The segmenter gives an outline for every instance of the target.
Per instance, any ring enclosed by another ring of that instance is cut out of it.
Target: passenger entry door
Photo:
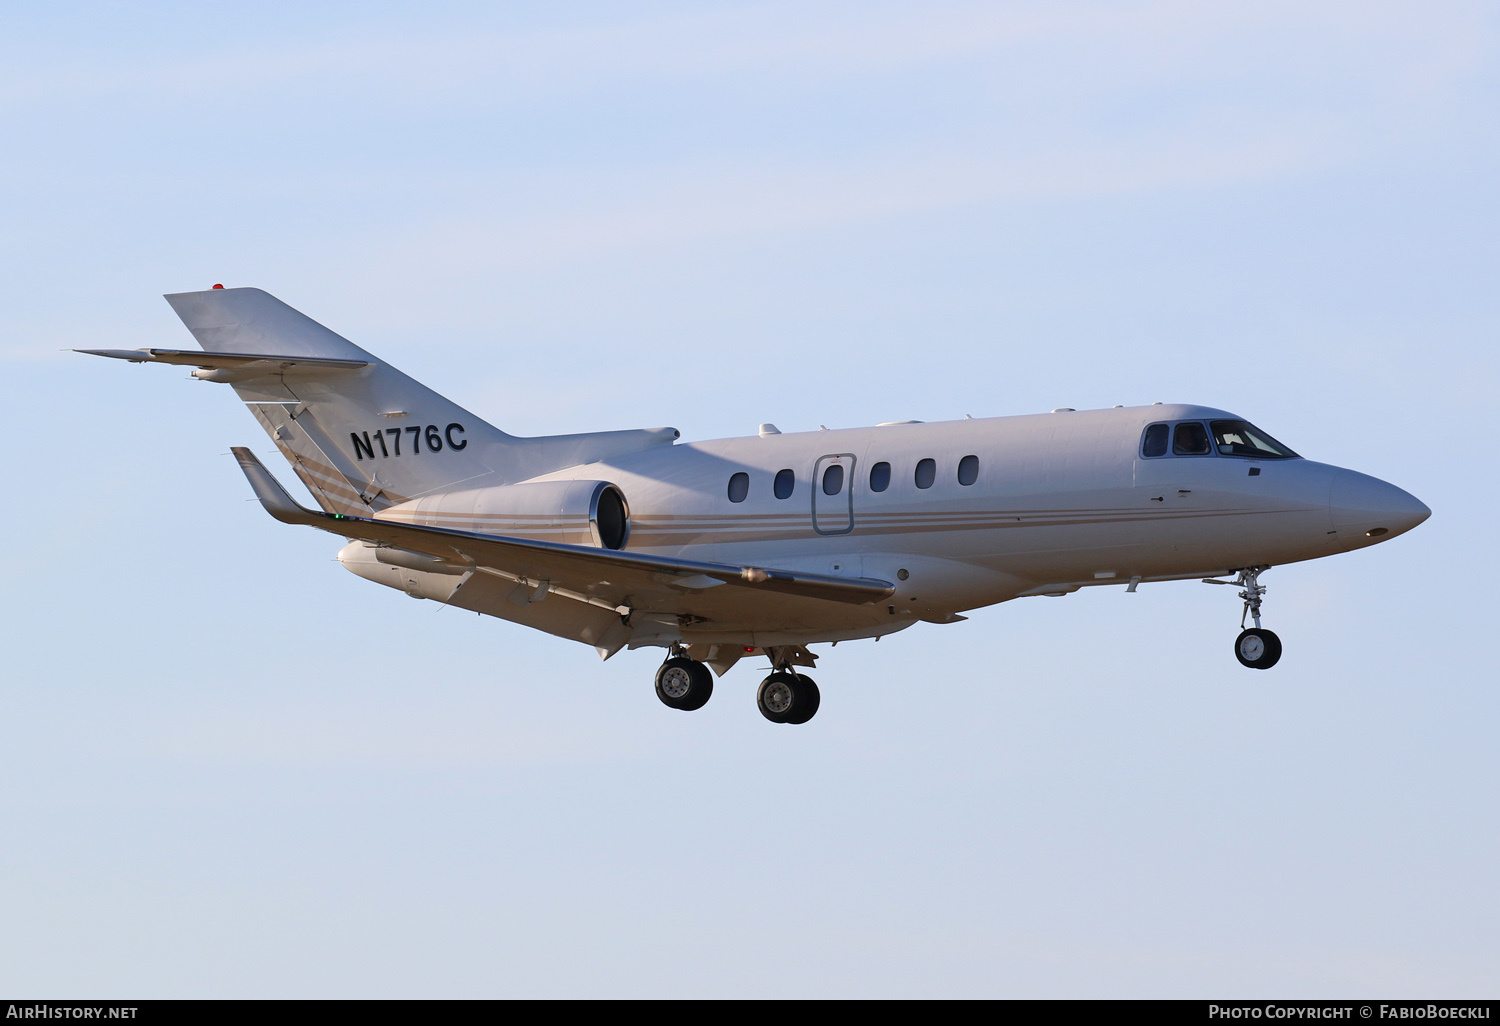
[[[852,454],[823,455],[816,461],[812,482],[812,519],[815,532],[822,535],[836,535],[850,533],[853,528],[853,502],[855,458]]]

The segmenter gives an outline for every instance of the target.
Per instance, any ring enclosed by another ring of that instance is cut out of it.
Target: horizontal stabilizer
[[[341,536],[429,555],[447,562],[489,568],[533,580],[556,582],[616,603],[646,591],[683,597],[671,587],[701,590],[707,583],[703,578],[764,592],[852,604],[866,604],[887,599],[895,590],[889,582],[866,578],[846,578],[796,571],[715,563],[393,522],[379,519],[308,510],[298,505],[248,448],[234,447],[233,452],[262,505],[279,522],[310,526]]]
[[[74,352],[141,363],[157,363],[187,366],[205,369],[255,369],[253,365],[264,364],[264,370],[269,373],[299,366],[310,368],[334,370],[351,370],[369,366],[369,361],[348,360],[289,355],[234,353],[217,353],[151,348],[132,350],[101,349],[97,350],[75,349]]]

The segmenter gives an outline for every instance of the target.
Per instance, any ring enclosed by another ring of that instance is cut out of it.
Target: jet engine
[[[528,482],[487,488],[432,494],[387,508],[375,515],[377,519],[427,526],[613,549],[624,549],[629,537],[629,509],[622,491],[611,482],[588,480]]]

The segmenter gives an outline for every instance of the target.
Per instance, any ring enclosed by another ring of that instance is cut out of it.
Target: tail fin
[[[326,511],[363,515],[432,491],[451,489],[464,482],[493,475],[493,449],[510,441],[510,437],[262,290],[237,287],[171,295],[165,297],[206,352],[363,362],[364,366],[350,369],[285,361],[254,364],[242,370],[199,370],[197,377],[231,384]]]
[[[164,297],[205,351],[212,353],[239,353],[300,356],[362,361],[371,359],[370,355],[351,342],[262,290],[254,288],[215,289],[169,295]]]
[[[264,291],[254,288],[216,289],[164,297],[207,353],[267,357],[230,368],[221,361],[194,372],[200,379],[231,384],[326,511],[363,516],[432,492],[518,481],[561,468],[672,441],[678,432],[665,429],[523,439],[508,435]],[[344,364],[296,362],[296,356]]]

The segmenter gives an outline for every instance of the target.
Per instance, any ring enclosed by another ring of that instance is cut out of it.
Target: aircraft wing
[[[306,525],[345,537],[424,554],[453,565],[469,567],[536,584],[549,584],[553,592],[626,614],[632,609],[631,596],[646,597],[652,608],[662,609],[664,599],[688,612],[692,604],[689,593],[722,586],[858,605],[885,600],[895,591],[891,583],[869,578],[846,578],[797,571],[699,561],[385,521],[376,519],[315,511],[299,506],[249,449],[235,446],[232,451],[261,503],[274,518],[284,523]]]
[[[200,350],[180,350],[153,348],[132,350],[103,349],[97,350],[78,349],[74,352],[141,363],[158,363],[224,370],[248,369],[283,370],[297,366],[333,370],[350,370],[368,366],[368,362],[299,356],[208,352]]]

